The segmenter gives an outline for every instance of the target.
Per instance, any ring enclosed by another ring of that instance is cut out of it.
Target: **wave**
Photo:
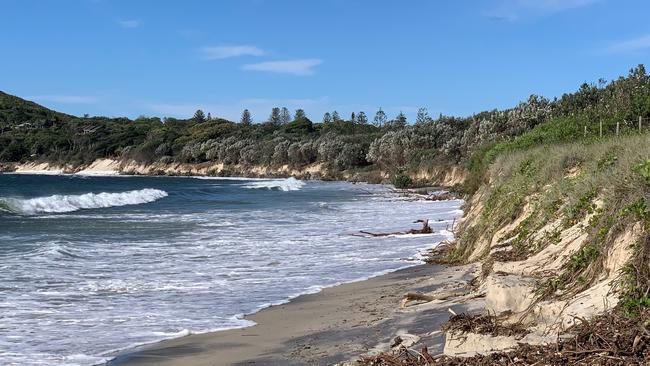
[[[285,179],[272,180],[260,181],[252,182],[244,185],[243,187],[251,189],[265,189],[287,191],[293,191],[300,190],[305,184],[304,182],[296,179],[292,177]]]
[[[31,215],[42,213],[63,213],[77,211],[83,209],[87,209],[104,208],[140,204],[153,202],[167,196],[167,192],[160,190],[147,188],[149,189],[136,190],[117,193],[89,193],[78,195],[57,195],[27,199],[5,198],[0,198],[0,210],[21,214]]]

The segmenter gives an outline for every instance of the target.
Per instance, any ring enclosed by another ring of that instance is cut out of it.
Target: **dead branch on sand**
[[[408,307],[411,302],[430,302],[436,300],[446,300],[450,298],[462,296],[468,294],[469,290],[465,288],[460,289],[443,291],[430,295],[418,293],[407,293],[400,302],[400,308],[404,308]]]
[[[383,237],[396,235],[419,234],[429,234],[433,233],[433,231],[429,224],[429,219],[419,219],[413,223],[422,223],[423,227],[420,229],[412,229],[405,232],[395,232],[379,233],[375,233],[367,231],[360,230],[359,233],[365,235],[353,234],[351,235],[356,236],[362,236]]]

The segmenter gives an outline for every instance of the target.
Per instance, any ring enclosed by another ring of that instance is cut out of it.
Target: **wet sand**
[[[248,328],[193,335],[148,345],[119,355],[107,365],[114,366],[140,366],[159,365],[163,366],[268,365],[328,365],[356,360],[362,354],[379,350],[387,350],[396,335],[404,333],[417,335],[419,339],[412,347],[417,349],[427,345],[431,354],[441,353],[445,337],[439,330],[441,325],[448,320],[450,306],[455,312],[475,311],[483,306],[483,299],[459,298],[432,302],[400,309],[399,302],[407,292],[417,292],[430,293],[438,290],[460,288],[473,279],[477,274],[475,266],[451,267],[420,265],[367,280],[328,288],[318,293],[298,297],[286,304],[270,307],[245,318],[258,323]]]

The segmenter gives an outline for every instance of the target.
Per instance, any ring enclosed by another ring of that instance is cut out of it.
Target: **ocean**
[[[0,365],[94,365],[110,360],[117,352],[139,345],[190,334],[252,325],[241,317],[270,305],[283,303],[300,294],[317,292],[324,287],[359,280],[420,263],[420,253],[453,236],[448,230],[453,220],[461,216],[460,201],[417,201],[400,196],[386,186],[287,179],[240,179],[184,177],[151,177],[0,174]],[[421,227],[414,220],[428,218],[435,232],[429,235],[396,235],[385,237],[360,237],[358,231],[391,232]]]

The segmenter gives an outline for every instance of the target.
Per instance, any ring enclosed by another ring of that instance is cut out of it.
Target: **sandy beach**
[[[439,330],[441,325],[449,319],[449,307],[457,312],[478,311],[483,305],[483,299],[459,296],[445,300],[438,300],[401,308],[400,302],[406,293],[434,293],[463,289],[477,274],[475,266],[448,267],[429,265],[420,265],[366,280],[325,289],[318,293],[301,296],[284,305],[270,307],[247,317],[258,324],[248,328],[193,335],[152,344],[119,355],[107,364],[111,366],[134,366],[157,365],[169,366],[192,365],[327,365],[353,362],[361,355],[389,349],[396,336],[400,335],[404,344],[416,349],[427,346],[431,354],[441,353],[444,343],[444,336]]]

